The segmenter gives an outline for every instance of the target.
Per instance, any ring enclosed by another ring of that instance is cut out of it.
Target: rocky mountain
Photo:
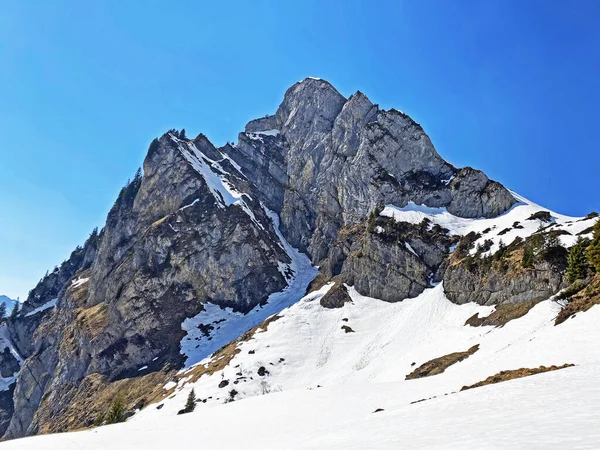
[[[116,397],[122,397],[129,415],[174,393],[175,388],[224,371],[243,344],[310,292],[321,292],[320,309],[340,308],[362,296],[395,303],[425,295],[435,286],[454,304],[497,305],[524,313],[569,285],[565,276],[569,250],[578,236],[591,237],[596,217],[572,218],[552,213],[521,198],[473,168],[456,168],[442,159],[421,126],[399,110],[382,110],[359,91],[347,99],[325,80],[308,78],[289,88],[275,114],[248,122],[236,143],[217,148],[202,133],[192,140],[173,129],[151,143],[141,171],[122,191],[108,215],[105,226],[71,254],[70,258],[33,288],[18,315],[5,323],[3,339],[15,363],[0,361],[0,372],[10,374],[0,427],[5,439],[81,428],[98,424]]]

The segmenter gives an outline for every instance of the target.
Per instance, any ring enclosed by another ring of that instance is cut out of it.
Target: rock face
[[[524,242],[518,241],[512,244],[499,256],[484,258],[478,257],[461,259],[458,255],[453,255],[444,276],[444,289],[448,299],[458,304],[473,302],[483,305],[489,305],[509,303],[519,303],[547,299],[567,286],[564,275],[567,265],[568,251],[560,246],[551,247],[540,250],[539,254],[532,262],[530,267],[524,267],[522,262],[524,249],[531,244],[533,237]]]
[[[352,302],[352,301],[344,284],[339,284],[339,283],[335,285],[321,298],[320,303],[324,308],[334,309],[343,307],[345,303]]]
[[[548,298],[566,286],[564,282],[563,272],[558,270],[546,262],[540,262],[531,270],[508,274],[504,271],[493,269],[484,274],[477,272],[472,272],[462,263],[447,270],[444,281],[445,292],[449,299],[458,304],[473,302],[483,305],[490,305],[506,303],[518,303],[533,300],[540,300]]]
[[[7,432],[9,438],[38,432],[44,425],[39,419],[47,409],[59,415],[70,400],[77,396],[77,387],[89,374],[100,373],[112,381],[138,375],[138,368],[144,366],[157,370],[165,366],[180,367],[184,360],[178,344],[184,334],[181,328],[182,321],[200,312],[207,301],[244,312],[265,301],[270,293],[281,290],[286,286],[286,279],[280,268],[291,261],[277,239],[272,222],[258,201],[254,189],[220,153],[202,136],[190,142],[167,133],[150,151],[144,163],[144,176],[136,179],[124,189],[109,214],[106,225],[98,240],[94,258],[89,267],[79,265],[79,269],[59,291],[56,311],[34,331],[32,342],[20,345],[27,355],[34,354],[36,359],[28,358],[21,373],[15,394],[16,413]],[[45,299],[56,294],[55,279],[70,273],[62,268],[39,285],[34,298]],[[67,261],[67,268],[77,267],[76,261]],[[220,158],[217,163],[207,155]],[[16,322],[26,321],[24,316]]]
[[[4,434],[9,424],[12,417],[14,411],[13,396],[15,385],[16,384],[12,384],[9,389],[4,391],[0,391],[0,433]]]
[[[468,168],[458,171],[439,156],[423,129],[408,116],[396,110],[381,110],[359,91],[347,100],[325,80],[307,79],[290,87],[275,115],[250,122],[239,136],[239,146],[226,146],[222,150],[243,167],[251,170],[243,171],[253,183],[266,186],[264,200],[280,215],[282,230],[291,244],[308,253],[316,264],[327,258],[329,249],[341,228],[360,224],[377,205],[389,203],[404,207],[409,201],[435,207],[447,207],[450,212],[461,217],[493,217],[509,209],[517,201],[499,184],[491,181],[481,172]],[[259,132],[277,130],[267,135]]]
[[[279,215],[281,232],[287,241],[307,254],[327,279],[335,276],[361,293],[394,302],[418,295],[433,281],[441,280],[447,268],[446,256],[456,240],[440,227],[404,224],[371,213],[384,204],[405,206],[409,201],[433,207],[446,207],[450,213],[464,218],[493,217],[507,211],[516,201],[506,189],[473,168],[457,169],[440,158],[424,130],[407,115],[397,110],[382,110],[359,91],[347,99],[325,80],[307,79],[290,87],[275,114],[249,122],[236,143],[216,149],[203,134],[191,140],[173,130],[152,142],[140,173],[122,190],[100,233],[94,232],[84,246],[75,250],[69,259],[48,275],[32,290],[19,315],[7,323],[15,347],[25,360],[13,389],[14,412],[7,406],[2,414],[11,421],[3,437],[10,438],[89,425],[94,417],[74,417],[72,423],[56,419],[72,413],[74,404],[89,406],[86,399],[112,386],[140,378],[140,366],[151,374],[179,369],[186,359],[180,352],[183,321],[203,311],[207,302],[245,313],[264,303],[271,294],[285,289],[294,271],[271,216]],[[342,284],[331,306],[337,306],[348,299]],[[457,267],[447,275],[449,281],[464,275]],[[15,367],[8,360],[0,363],[3,374]],[[500,301],[500,297],[489,296],[481,302]],[[484,282],[471,280],[474,290]],[[464,300],[457,292],[454,301]]]
[[[20,366],[18,361],[7,346],[0,353],[0,376],[3,378],[7,378],[12,377],[15,373],[19,372]]]

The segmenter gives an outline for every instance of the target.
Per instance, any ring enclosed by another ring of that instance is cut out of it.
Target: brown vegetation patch
[[[600,274],[597,274],[588,286],[581,290],[571,297],[569,301],[558,314],[555,320],[555,325],[558,325],[562,323],[579,312],[585,312],[595,305],[600,304]]]
[[[69,296],[68,297],[70,302],[73,302],[76,306],[81,307],[86,303],[88,297],[89,289],[89,281],[84,283],[77,286],[73,286],[71,282],[68,282],[68,286],[67,288],[65,297]],[[90,270],[86,270],[76,274],[72,279],[73,281],[79,278],[90,278]]]
[[[40,434],[69,431],[90,427],[107,412],[115,399],[121,397],[127,410],[142,408],[150,404],[156,403],[174,394],[175,387],[167,390],[163,387],[167,382],[188,379],[193,382],[205,374],[211,374],[223,369],[239,351],[238,344],[251,339],[257,331],[267,330],[269,324],[279,319],[280,315],[274,315],[217,351],[208,364],[196,366],[183,373],[168,369],[133,378],[127,378],[111,382],[103,375],[96,373],[88,375],[80,385],[63,386],[59,394],[65,407],[64,413],[55,415],[50,405],[56,405],[56,399],[51,391],[46,394],[37,413],[40,425]],[[87,322],[93,317],[102,316],[103,305],[100,304],[83,311]]]
[[[357,235],[363,234],[365,230],[365,226],[363,222],[363,224],[359,224],[354,226],[344,227],[339,230],[338,235],[338,241],[342,241],[350,237],[353,237]]]
[[[79,386],[65,387],[65,392],[60,393],[69,403],[62,414],[54,414],[51,404],[50,398],[52,394],[45,396],[37,413],[40,423],[40,434],[71,431],[92,426],[96,418],[104,416],[115,399],[119,396],[123,399],[126,410],[143,407],[148,404],[158,401],[170,394],[173,390],[167,391],[163,388],[164,384],[173,377],[175,371],[167,372],[160,371],[139,377],[119,380],[111,383],[105,376],[97,373],[88,375]]]
[[[466,351],[462,352],[457,352],[433,359],[425,363],[406,376],[405,379],[408,380],[431,376],[443,373],[447,368],[454,364],[464,360],[476,352],[479,348],[479,344],[476,344]]]
[[[108,306],[103,302],[89,308],[84,309],[78,312],[75,320],[77,329],[82,331],[91,338],[97,337],[108,325]]]
[[[495,310],[490,315],[480,318],[478,313],[476,313],[465,322],[465,326],[469,325],[474,327],[483,326],[487,326],[502,327],[510,321],[521,317],[527,314],[542,299],[534,299],[529,301],[511,304],[507,303],[497,305]]]
[[[489,377],[482,381],[469,386],[463,386],[461,390],[462,391],[483,386],[502,382],[510,380],[529,376],[545,372],[552,371],[574,366],[574,364],[565,364],[561,366],[557,366],[553,365],[549,367],[541,366],[538,368],[524,368],[513,370],[502,371],[494,375]]]

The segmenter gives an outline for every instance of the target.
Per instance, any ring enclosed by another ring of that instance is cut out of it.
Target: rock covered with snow
[[[222,150],[247,170],[246,176],[258,186],[264,185],[261,195],[281,217],[282,229],[292,245],[308,252],[316,265],[323,260],[341,228],[359,223],[379,204],[405,205],[410,201],[431,206],[444,206],[460,217],[493,217],[509,209],[516,201],[500,184],[490,181],[483,173],[467,169],[459,171],[440,157],[423,128],[399,110],[381,110],[359,91],[346,100],[329,82],[309,77],[289,88],[275,115],[251,121],[236,147],[227,146]],[[248,139],[248,133],[277,128],[282,133],[273,139]],[[447,183],[458,175],[459,180]]]
[[[443,280],[443,290],[452,302],[488,304],[519,302],[553,294],[564,285],[563,270],[553,261],[536,261],[531,271],[516,270],[510,280],[499,264],[489,271],[473,271],[473,261],[486,261],[505,244],[532,238],[540,224],[526,218],[541,209],[519,199],[481,172],[470,168],[456,169],[439,155],[422,127],[400,110],[382,110],[359,91],[346,100],[329,82],[309,77],[289,88],[275,114],[248,122],[237,143],[217,148],[203,134],[191,140],[172,130],[151,144],[141,175],[124,188],[108,216],[104,229],[34,287],[19,316],[7,325],[14,347],[25,358],[14,388],[14,412],[6,438],[92,424],[92,413],[77,415],[73,405],[80,405],[92,394],[111,392],[120,380],[169,379],[180,368],[199,363],[300,299],[319,270],[324,280],[335,279],[342,287],[328,307],[345,308],[351,292],[355,298],[365,295],[394,303],[416,297]],[[553,215],[561,246],[568,247],[592,222],[573,225],[573,220]],[[136,391],[135,405],[156,388],[151,384]],[[99,415],[100,404],[89,404],[90,411]],[[0,361],[0,372],[13,370]]]
[[[48,320],[40,326],[48,330],[47,334],[34,333],[30,347],[36,358],[27,360],[15,392],[16,412],[7,434],[13,438],[50,426],[56,412],[64,414],[79,395],[77,386],[85,386],[86,378],[99,373],[111,380],[137,375],[139,367],[147,366],[153,372],[165,366],[181,367],[186,357],[180,353],[180,341],[185,335],[181,322],[200,313],[207,302],[245,312],[266,301],[271,293],[285,289],[290,273],[283,271],[292,262],[274,231],[273,221],[260,203],[255,189],[226,157],[203,136],[193,140],[181,139],[167,132],[149,153],[144,163],[144,176],[122,193],[109,214],[92,264],[58,290],[58,303]],[[65,346],[77,349],[72,352],[61,352]],[[42,403],[45,391],[53,393]]]

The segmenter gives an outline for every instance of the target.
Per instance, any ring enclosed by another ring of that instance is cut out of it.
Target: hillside
[[[94,230],[60,267],[49,273],[31,291],[20,312],[2,325],[6,358],[0,361],[4,390],[0,428],[4,440],[97,427],[112,421],[107,413],[118,404],[128,423],[74,435],[85,446],[99,445],[114,432],[127,434],[133,445],[159,446],[160,434],[197,419],[223,427],[205,418],[213,412],[223,418],[230,413],[256,416],[258,410],[289,401],[307,422],[317,420],[342,428],[364,416],[360,395],[378,400],[370,405],[382,421],[360,439],[417,409],[434,415],[432,405],[448,393],[449,408],[485,408],[476,391],[489,392],[492,399],[511,392],[505,385],[479,387],[456,395],[463,386],[526,375],[549,380],[557,390],[567,375],[582,376],[596,370],[594,321],[599,285],[594,249],[600,249],[598,214],[571,218],[536,205],[475,169],[453,167],[438,154],[423,128],[402,111],[381,109],[359,91],[346,99],[327,81],[308,77],[288,89],[276,113],[249,122],[235,143],[216,148],[204,134],[189,139],[184,130],[171,130],[151,142],[143,166],[120,192],[102,230]],[[198,401],[194,412],[177,419],[193,387]],[[23,442],[63,446],[70,437],[50,437]],[[157,441],[133,436],[155,423]],[[306,425],[315,440],[323,439],[323,428]],[[385,447],[405,436],[388,430]],[[348,397],[347,417],[333,399]],[[527,386],[529,381],[506,381],[507,386]],[[310,402],[320,413],[309,417]],[[393,402],[384,401],[386,389]]]
[[[422,448],[464,448],[465,444],[476,447],[511,448],[543,443],[551,447],[593,448],[600,435],[594,424],[596,407],[600,399],[597,320],[600,309],[595,309],[556,327],[552,322],[560,306],[551,300],[542,302],[524,316],[501,328],[464,326],[464,322],[476,311],[487,315],[493,308],[453,304],[444,298],[441,284],[416,298],[393,304],[361,296],[349,289],[353,302],[333,311],[320,307],[319,298],[327,288],[308,296],[282,313],[281,318],[238,347],[241,351],[223,372],[201,378],[193,385],[199,398],[226,396],[233,386],[241,397],[254,397],[226,404],[218,401],[199,403],[194,413],[177,416],[176,411],[183,406],[190,384],[185,385],[172,399],[165,400],[161,409],[152,404],[125,424],[110,425],[81,433],[52,435],[4,444],[2,448],[39,448],[90,449],[111,447],[134,449],[200,445],[222,448],[238,448],[243,435],[245,449],[298,448],[395,448],[408,444]],[[410,381],[403,379],[415,366],[447,352],[464,350],[477,343],[481,349],[465,360],[450,367],[442,374]],[[461,392],[461,388],[502,370],[568,363],[576,366]],[[238,370],[255,379],[222,389],[215,386],[224,379],[234,380]],[[270,370],[266,378],[255,375],[260,363]],[[344,333],[340,324],[350,324],[355,333]],[[261,393],[263,378],[273,392]]]

